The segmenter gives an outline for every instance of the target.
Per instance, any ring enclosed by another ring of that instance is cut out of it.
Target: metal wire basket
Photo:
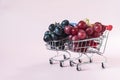
[[[82,62],[81,59],[82,55],[88,56],[87,57],[89,60],[88,64],[89,63],[93,62],[92,61],[92,57],[94,53],[95,55],[95,53],[101,56],[101,58],[102,56],[104,60],[101,62],[102,68],[105,68],[104,63],[106,62],[106,58],[107,57],[103,56],[103,54],[105,51],[107,40],[108,40],[109,30],[106,30],[103,34],[103,35],[97,38],[93,38],[81,40],[75,41],[69,41],[68,44],[68,50],[73,52],[77,52],[79,55],[79,56],[75,58],[71,58],[69,64],[70,62],[70,66],[72,66],[76,65],[76,68],[79,72],[81,69],[80,65],[85,63],[87,62]],[[77,63],[74,61],[78,60],[78,62]],[[90,56],[87,54],[92,54]]]

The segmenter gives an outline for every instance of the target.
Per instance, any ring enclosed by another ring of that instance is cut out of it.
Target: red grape
[[[87,24],[83,21],[80,21],[77,25],[79,29],[86,29]]]
[[[87,28],[86,31],[87,35],[92,35],[93,33],[93,28],[91,27]]]
[[[87,30],[85,29],[92,27],[88,25],[85,26],[87,27],[83,30]]]
[[[88,46],[90,46],[94,48],[98,48],[96,47],[100,44],[99,43],[94,41],[95,40],[91,40],[90,42],[89,40]]]
[[[111,31],[113,27],[111,26],[113,25],[108,25],[107,28],[107,30]]]
[[[87,50],[87,48],[80,48],[80,52],[86,52]]]
[[[72,40],[72,37],[74,36],[70,35],[68,37],[69,40]]]
[[[101,30],[102,34],[106,29],[106,26],[104,25],[102,25],[102,32]]]
[[[67,26],[64,28],[64,32],[67,34],[71,34],[72,26]]]
[[[99,24],[102,25],[100,22],[95,22],[95,24]]]
[[[95,24],[93,27],[95,32],[99,32],[98,33],[102,31],[102,26],[99,24]]]
[[[86,37],[87,36],[85,31],[81,29],[82,30],[79,30],[78,34],[78,38],[81,39],[85,39]]]
[[[73,42],[73,48],[79,47],[79,46],[78,42]]]
[[[94,40],[90,40],[92,41],[89,41],[89,46],[97,46],[97,42],[94,42]]]
[[[78,33],[79,29],[78,26],[73,27],[75,28]]]
[[[78,31],[78,29],[76,28],[72,28],[71,33],[73,35],[77,35]]]
[[[100,37],[102,34],[98,32],[94,32],[92,36],[95,38]]]
[[[76,35],[75,34],[72,38],[73,41],[75,41],[79,40],[78,36]]]

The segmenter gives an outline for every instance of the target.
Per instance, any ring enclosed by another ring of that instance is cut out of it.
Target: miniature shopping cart
[[[68,37],[64,38],[65,39],[56,40],[52,40],[48,42],[46,42],[46,45],[47,49],[53,51],[57,53],[57,54],[49,59],[49,63],[52,64],[57,63],[55,62],[59,62],[60,63],[60,67],[64,67],[64,63],[65,61],[69,61],[69,65],[72,66],[76,66],[76,68],[79,72],[81,69],[81,65],[88,63],[92,63],[93,62],[93,58],[94,54],[95,54],[99,55],[103,60],[99,63],[101,63],[101,67],[104,68],[105,68],[105,65],[104,65],[107,60],[105,56],[103,55],[105,51],[106,46],[109,34],[109,33],[112,29],[112,27],[110,24],[109,26],[105,26],[105,29],[107,29],[103,32],[101,32],[102,35],[96,38],[88,38],[89,36],[86,37],[86,39],[82,40],[73,41],[73,40],[68,39]],[[83,56],[86,56],[89,61],[85,62],[82,59]],[[73,52],[74,53],[78,53],[78,56],[76,57],[72,57]],[[75,26],[73,25],[77,25],[75,23],[70,25],[72,25],[73,28]],[[89,24],[89,21],[85,22],[88,24]],[[64,54],[60,54],[63,52],[64,52]]]
[[[69,62],[70,64],[70,66],[75,66],[76,64],[76,68],[79,72],[81,69],[81,65],[87,63],[91,63],[92,61],[92,57],[94,53],[95,55],[95,53],[102,57],[104,60],[101,61],[101,67],[104,68],[105,68],[104,62],[105,63],[106,62],[106,58],[107,57],[103,56],[104,51],[105,53],[106,44],[108,39],[109,31],[112,30],[108,28],[102,35],[103,36],[101,36],[97,38],[93,38],[81,40],[75,41],[69,41],[68,44],[68,49],[73,52],[75,53],[75,52],[79,54],[79,56],[74,58],[71,58]],[[82,62],[81,58],[83,55],[88,56],[86,57],[90,60],[87,62]],[[91,54],[90,56],[88,55]],[[77,59],[77,63],[76,61]]]
[[[68,40],[69,39],[65,38],[60,40],[55,40],[47,42],[46,46],[48,50],[56,51],[57,54],[49,59],[49,63],[52,64],[56,63],[54,62],[59,62],[60,63],[60,67],[64,67],[64,61],[69,60],[71,56],[69,52],[67,51],[66,42],[68,42]],[[63,52],[66,52],[64,54],[60,54]],[[61,59],[61,57],[62,57],[62,58]]]

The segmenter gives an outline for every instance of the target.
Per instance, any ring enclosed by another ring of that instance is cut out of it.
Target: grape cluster
[[[68,36],[64,31],[65,26],[68,26],[69,25],[69,21],[67,20],[63,20],[61,24],[60,23],[50,24],[48,28],[49,30],[44,33],[44,38],[42,39],[46,42],[53,41],[54,40],[58,40],[66,38]]]
[[[106,30],[106,26],[99,22],[95,22],[94,24],[89,24],[86,22],[82,20],[80,21],[76,24],[77,25],[71,26],[72,25],[65,26],[64,32],[69,35],[68,37],[69,41],[73,41],[72,46],[70,48],[71,50],[79,52],[86,52],[87,50],[86,46],[90,46],[96,48],[96,46],[100,43],[97,43],[93,41],[87,41],[79,42],[80,41],[78,40],[82,40],[87,39],[100,37],[104,32]],[[78,42],[76,42],[74,44],[74,41],[79,41]]]
[[[49,41],[49,43],[52,47],[50,48],[54,49],[57,46],[61,47],[61,45],[63,50],[65,46],[64,47],[64,43],[68,40],[65,40],[61,42],[60,40],[67,38],[68,38],[69,41],[77,41],[87,39],[93,38],[97,38],[103,35],[104,31],[106,30],[110,30],[112,29],[112,25],[107,26],[102,24],[103,23],[97,22],[96,22],[92,24],[89,23],[89,21],[84,21],[82,20],[77,23],[71,23],[67,20],[64,20],[60,23],[50,24],[48,28],[48,32],[47,30],[44,34],[43,40],[48,43]],[[85,48],[81,49],[77,47],[81,47],[80,43],[81,44],[82,44],[82,47],[85,47],[86,45],[89,46],[94,46],[95,49],[95,45],[96,46],[100,43],[97,43],[93,41],[85,42],[85,41],[83,42],[81,43],[82,42],[75,44],[77,43],[73,44],[72,48],[73,50],[77,50],[77,51],[81,50],[81,52],[88,50],[86,49],[88,48]],[[50,42],[55,42],[53,43]]]
[[[79,21],[77,25],[74,26],[74,27],[70,25],[66,26],[64,30],[66,34],[70,35],[69,36],[69,39],[74,41],[77,40],[81,40],[91,38],[96,38],[101,36],[105,30],[106,28],[107,27],[99,22],[94,22],[96,23],[89,25],[91,24],[88,24],[84,21]]]

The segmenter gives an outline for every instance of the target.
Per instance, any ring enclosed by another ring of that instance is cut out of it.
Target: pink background
[[[120,47],[119,49],[120,43],[120,35],[119,37],[120,31],[120,4],[119,6],[120,1],[118,0],[0,0],[0,80],[74,80],[107,80],[120,80],[120,52],[119,54]],[[74,22],[78,22],[80,20],[85,18],[89,18],[92,22],[99,21],[103,23],[104,24],[112,24],[114,27],[110,34],[106,50],[105,55],[108,59],[107,68],[103,71],[99,66],[99,64],[93,64],[87,65],[85,66],[87,70],[81,72],[77,72],[73,66],[73,68],[69,67],[64,68],[60,68],[58,64],[52,66],[48,63],[48,59],[53,55],[52,52],[48,51],[45,46],[43,40],[43,34],[48,28],[49,23],[60,22],[64,19],[67,19]]]

